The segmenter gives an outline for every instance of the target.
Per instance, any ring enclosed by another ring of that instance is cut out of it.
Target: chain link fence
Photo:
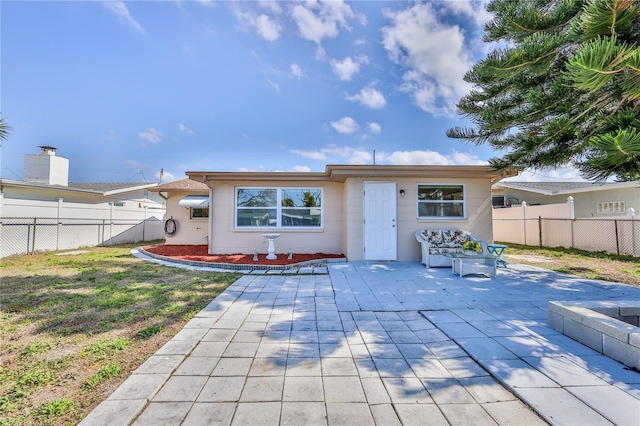
[[[531,246],[572,248],[594,252],[604,252],[621,255],[640,256],[640,219],[546,219],[540,217],[536,219],[493,219],[494,240],[504,242]]]
[[[0,258],[21,254],[30,254],[35,252],[76,249],[81,247],[102,246],[136,242],[150,241],[164,238],[164,226],[162,221],[154,217],[143,221],[122,219],[117,220],[101,219],[85,219],[47,218],[35,217],[29,218],[5,217],[0,219]]]

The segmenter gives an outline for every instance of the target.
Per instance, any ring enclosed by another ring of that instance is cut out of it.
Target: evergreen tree
[[[490,165],[495,168],[522,167],[534,169],[572,165],[588,178],[603,180],[615,175],[622,180],[640,180],[640,3],[636,0],[493,0],[487,8],[495,17],[485,25],[485,42],[498,42],[501,47],[494,50],[465,75],[465,80],[473,84],[475,88],[458,102],[458,107],[461,113],[470,119],[476,128],[454,128],[447,131],[448,136],[479,144],[488,144],[495,149],[506,152],[501,158],[491,158]]]

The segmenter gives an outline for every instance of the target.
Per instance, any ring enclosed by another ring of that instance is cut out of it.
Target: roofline
[[[15,187],[23,187],[47,190],[53,190],[69,192],[81,193],[97,195],[108,196],[114,195],[157,186],[157,183],[152,183],[114,190],[108,191],[101,191],[95,190],[74,188],[66,186],[43,184],[20,181],[4,179],[0,179],[0,187],[4,186]]]
[[[66,186],[42,184],[19,181],[6,179],[0,179],[0,187],[8,186],[9,187],[23,187],[39,189],[48,190],[56,190],[68,192],[74,192],[91,194],[96,195],[103,195],[103,193],[99,191],[92,190],[71,188]]]
[[[492,183],[507,177],[517,176],[521,169],[512,168],[501,171],[497,171],[488,166],[464,165],[327,165],[324,172],[288,172],[216,171],[187,171],[186,175],[191,179],[203,182],[212,181],[236,181],[240,180],[249,181],[325,181],[342,182],[351,177],[423,177],[456,178],[462,177],[473,178],[490,178]]]
[[[602,184],[593,183],[591,187],[587,187],[552,191],[535,188],[524,188],[520,186],[510,185],[511,182],[500,182],[496,185],[503,188],[508,188],[528,192],[537,193],[543,195],[563,195],[575,193],[593,192],[602,190],[617,189],[633,188],[635,187],[640,188],[640,181],[629,181],[625,182],[617,182]],[[537,182],[541,184],[545,182]]]
[[[149,189],[155,187],[159,185],[159,184],[155,182],[153,183],[145,184],[133,187],[130,187],[124,188],[108,191],[103,192],[102,194],[106,196],[114,195],[133,191],[143,189]]]

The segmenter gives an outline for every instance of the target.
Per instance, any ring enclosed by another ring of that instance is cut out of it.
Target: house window
[[[465,218],[465,189],[464,185],[430,184],[418,184],[417,214],[418,218]]]
[[[255,227],[260,228],[266,227],[277,228],[318,228],[322,226],[322,188],[236,188],[236,227],[241,228]]]
[[[190,219],[207,219],[209,216],[209,208],[207,207],[205,208],[190,208]]]
[[[625,213],[625,201],[617,201],[615,202],[605,202],[597,203],[597,213],[606,215],[607,214],[612,214],[612,215]]]

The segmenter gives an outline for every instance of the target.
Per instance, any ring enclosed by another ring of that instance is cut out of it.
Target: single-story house
[[[159,184],[155,182],[92,182],[74,183],[68,181],[69,160],[56,155],[54,147],[41,145],[42,153],[25,156],[23,180],[0,179],[0,218],[17,217],[96,219],[109,219],[144,220],[151,217],[161,220],[165,212],[164,200],[156,193],[148,191]]]
[[[0,257],[36,251],[59,250],[90,246],[157,239],[165,236],[161,225],[165,214],[165,200],[150,189],[159,185],[155,182],[92,182],[74,183],[68,181],[69,160],[55,155],[55,147],[42,146],[42,154],[25,156],[24,180],[0,179],[0,237],[2,241]]]
[[[494,184],[492,188],[492,203],[495,209],[521,204],[524,200],[528,205],[542,205],[566,203],[569,196],[573,197],[575,218],[607,217],[628,215],[630,207],[640,214],[640,181],[595,183],[589,182],[533,182],[501,181]]]
[[[419,244],[413,236],[416,231],[429,228],[459,228],[469,231],[480,239],[492,241],[491,185],[503,178],[516,175],[518,170],[496,171],[486,166],[384,165],[327,165],[324,172],[254,172],[190,171],[185,173],[190,179],[204,184],[208,193],[208,217],[206,222],[193,210],[205,207],[197,196],[205,195],[204,187],[169,190],[165,184],[153,190],[167,190],[167,218],[176,218],[176,230],[169,243],[200,244],[206,239],[210,254],[267,252],[268,243],[262,234],[275,233],[281,235],[275,241],[276,253],[284,253],[291,249],[293,253],[324,253],[343,254],[350,260],[384,260],[417,261],[421,256]]]

